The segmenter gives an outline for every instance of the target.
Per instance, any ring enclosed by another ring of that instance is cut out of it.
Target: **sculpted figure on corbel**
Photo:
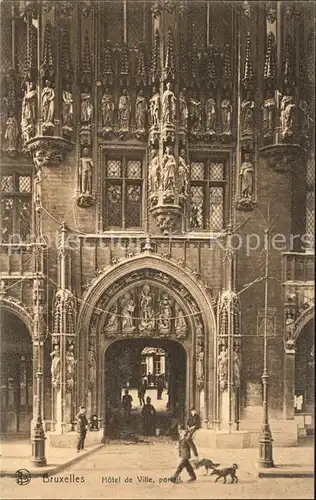
[[[181,149],[179,157],[178,170],[178,187],[179,193],[181,196],[188,197],[188,173],[189,167],[186,162],[186,154],[184,149]]]
[[[268,89],[263,104],[263,130],[265,139],[272,139],[275,126],[276,110],[276,103],[274,95],[274,89]]]
[[[162,103],[162,115],[163,123],[166,125],[173,125],[175,124],[176,114],[176,98],[174,93],[171,89],[171,85],[169,81],[166,85],[166,89],[163,94]]]
[[[218,380],[220,388],[222,392],[226,390],[228,386],[228,353],[227,346],[226,344],[221,342],[219,345],[219,352],[217,362],[217,368]]]
[[[205,105],[205,124],[206,138],[210,138],[210,139],[214,138],[214,137],[216,133],[216,101],[212,93],[207,99]]]
[[[107,133],[112,131],[114,126],[114,113],[115,107],[113,95],[110,91],[109,88],[106,88],[103,94],[102,99],[101,105],[102,117],[102,127],[103,133]]]
[[[189,114],[188,111],[188,107],[185,95],[186,90],[184,88],[181,92],[180,90],[179,99],[179,124],[180,128],[187,129],[188,119]]]
[[[204,371],[205,345],[205,341],[203,332],[197,335],[196,340],[196,379],[197,383],[200,388],[203,388],[204,382]]]
[[[125,334],[129,334],[134,332],[136,328],[134,325],[134,321],[133,314],[134,316],[135,305],[134,300],[131,294],[127,292],[127,294],[126,292],[121,300],[121,305],[122,327],[122,333]]]
[[[56,339],[55,342],[53,340],[53,349],[51,353],[50,352],[51,362],[51,372],[52,384],[54,388],[59,389],[60,379],[60,351],[59,344]]]
[[[160,121],[161,103],[159,90],[158,92],[155,86],[153,89],[153,95],[150,100],[150,123],[153,128],[157,128],[158,130],[160,123]]]
[[[22,101],[21,118],[21,125],[22,141],[24,145],[30,139],[35,136],[35,128],[37,116],[37,92],[35,83],[31,81],[30,82],[26,81],[25,84],[24,96]]]
[[[42,111],[43,131],[45,131],[54,128],[55,101],[55,91],[53,88],[52,83],[48,80],[46,80],[42,91]]]
[[[188,110],[189,116],[189,122],[190,132],[193,137],[199,138],[199,134],[201,133],[202,129],[202,103],[198,96],[196,91],[193,91],[191,96],[189,100]]]
[[[144,96],[143,89],[140,89],[137,96],[135,106],[135,117],[136,131],[136,135],[139,139],[140,138],[144,135],[146,129],[147,123],[148,105],[146,97]]]
[[[119,99],[118,110],[118,117],[119,127],[120,131],[125,132],[129,130],[130,121],[131,105],[131,99],[126,89],[123,89],[121,95]]]
[[[78,206],[83,207],[88,207],[93,204],[94,200],[92,193],[92,188],[93,170],[94,166],[89,147],[83,147],[82,155],[79,161],[79,193],[77,196],[77,202]]]
[[[293,135],[295,134],[296,130],[296,107],[294,97],[290,95],[285,95],[282,97],[280,109],[281,111],[280,119],[281,131],[281,135],[282,139],[286,142],[293,139]]]
[[[163,293],[160,298],[159,303],[159,311],[160,311],[158,315],[158,330],[161,336],[170,333],[171,329],[171,323],[172,311],[171,307],[172,303],[171,299],[167,293]]]
[[[139,321],[139,331],[142,332],[144,331],[149,332],[153,331],[155,324],[153,304],[153,295],[151,292],[149,285],[144,285],[141,292],[140,299],[140,312],[141,318]]]
[[[162,168],[162,185],[163,195],[164,201],[173,201],[175,193],[176,171],[176,163],[175,158],[173,154],[172,148],[170,146],[166,146],[165,150],[165,154],[163,155]]]
[[[242,137],[245,136],[253,136],[255,127],[254,118],[254,110],[255,104],[250,91],[248,91],[246,98],[241,104],[241,133]]]
[[[224,143],[230,140],[232,135],[232,117],[233,109],[229,93],[228,91],[225,91],[223,101],[222,99],[221,106],[221,137]]]
[[[75,358],[74,347],[73,341],[69,340],[71,341],[67,341],[66,354],[65,359],[66,357],[66,388],[67,392],[71,392],[73,388],[74,384],[75,373],[75,369],[77,362]]]
[[[104,332],[106,336],[111,337],[117,334],[119,325],[118,307],[117,303],[110,308],[108,320],[104,328]]]
[[[93,386],[95,382],[96,378],[96,356],[95,341],[96,340],[91,338],[89,343],[88,358],[88,386],[90,390]]]
[[[73,131],[73,95],[71,89],[71,85],[67,84],[66,84],[64,89],[62,92],[62,128],[66,135]]]
[[[254,195],[254,185],[255,177],[254,166],[251,160],[251,154],[245,151],[244,156],[244,160],[241,164],[240,171],[240,197],[237,204],[237,208],[246,210],[250,210],[254,208],[255,204]]]
[[[184,313],[181,307],[176,302],[175,307],[175,327],[176,337],[179,338],[184,338],[186,337],[188,328]]]

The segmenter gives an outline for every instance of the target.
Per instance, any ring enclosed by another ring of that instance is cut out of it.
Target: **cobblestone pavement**
[[[14,478],[4,478],[1,482],[1,496],[4,500],[13,498],[36,499],[40,498],[55,499],[90,499],[101,498],[110,499],[123,498],[136,499],[141,498],[184,499],[188,498],[209,499],[314,499],[314,482],[313,478],[295,479],[276,478],[258,479],[256,468],[256,450],[200,450],[200,455],[219,460],[222,465],[231,463],[233,456],[239,465],[238,476],[239,484],[231,484],[229,479],[226,485],[221,482],[215,483],[214,477],[206,477],[203,470],[197,470],[198,481],[187,484],[187,472],[182,473],[182,484],[172,484],[168,479],[174,470],[178,459],[174,443],[166,440],[152,438],[149,443],[132,444],[112,442],[85,459],[64,470],[56,476],[51,476],[47,479],[35,478],[26,486],[17,485]],[[285,462],[293,461],[291,453],[296,453],[295,461],[307,456],[312,457],[312,449],[294,449],[275,450],[276,457],[280,454]]]

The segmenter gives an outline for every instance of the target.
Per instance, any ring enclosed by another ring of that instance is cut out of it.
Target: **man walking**
[[[79,411],[77,415],[76,414],[77,425],[78,441],[77,448],[77,452],[84,449],[84,444],[89,423],[87,418],[86,415],[86,410],[84,406],[81,406]]]
[[[171,482],[176,482],[178,477],[184,468],[186,469],[190,477],[188,481],[195,481],[197,478],[195,473],[189,460],[190,458],[190,445],[188,439],[188,434],[183,425],[179,429],[179,451],[180,461],[178,466],[174,475],[170,478]]]
[[[193,441],[193,437],[197,429],[199,429],[201,424],[200,418],[194,407],[192,407],[190,411],[190,413],[189,417],[187,421],[188,439],[188,442],[192,451],[194,456],[194,460],[197,461],[199,460],[198,456],[198,452],[195,444]]]

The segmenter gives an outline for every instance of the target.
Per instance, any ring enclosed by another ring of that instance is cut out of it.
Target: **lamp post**
[[[41,391],[42,379],[43,375],[41,367],[39,366],[36,374],[37,390],[37,416],[35,421],[35,425],[33,430],[32,441],[32,462],[35,466],[40,467],[47,465],[45,454],[45,441],[46,439],[44,431],[43,426],[41,411]]]
[[[268,382],[267,353],[267,320],[268,298],[269,263],[269,229],[266,227],[265,232],[266,255],[265,256],[265,288],[264,311],[264,349],[263,358],[264,364],[262,377],[263,389],[263,422],[261,432],[259,439],[260,447],[260,451],[259,466],[266,468],[274,467],[272,441],[273,443],[272,435],[269,423],[268,400]]]

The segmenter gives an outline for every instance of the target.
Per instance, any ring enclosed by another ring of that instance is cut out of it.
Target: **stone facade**
[[[298,338],[301,315],[312,309],[312,296],[301,291],[312,281],[312,260],[300,238],[305,232],[306,164],[313,147],[313,107],[312,8],[307,4],[283,5],[249,2],[232,3],[196,2],[132,2],[24,2],[10,6],[10,2],[1,4],[5,37],[19,36],[19,46],[2,44],[1,144],[3,220],[0,260],[2,283],[0,299],[3,311],[17,315],[28,329],[33,342],[33,377],[40,363],[44,371],[43,410],[47,428],[66,434],[72,427],[75,408],[89,400],[104,419],[105,354],[115,340],[147,338],[181,343],[186,352],[188,367],[185,409],[194,404],[203,410],[204,427],[215,430],[231,427],[247,429],[252,407],[261,412],[261,378],[263,367],[263,333],[264,281],[256,280],[264,275],[265,227],[277,223],[277,232],[284,236],[283,246],[270,245],[269,268],[268,359],[271,417],[277,419],[295,417],[289,392],[293,393],[294,375],[287,330],[288,281],[294,280],[295,293],[306,295],[305,306],[295,308],[293,342]],[[9,223],[28,210],[7,201],[17,188],[6,187],[13,172],[19,187],[24,177],[31,177],[32,189],[18,193],[31,203],[29,228],[23,236],[21,223]],[[290,255],[298,255],[290,270],[304,267],[304,277],[287,277]],[[146,286],[153,298],[138,304],[138,298]],[[36,413],[36,386],[34,377],[33,417]],[[17,244],[10,235],[21,234]],[[151,321],[152,307],[157,319]]]

